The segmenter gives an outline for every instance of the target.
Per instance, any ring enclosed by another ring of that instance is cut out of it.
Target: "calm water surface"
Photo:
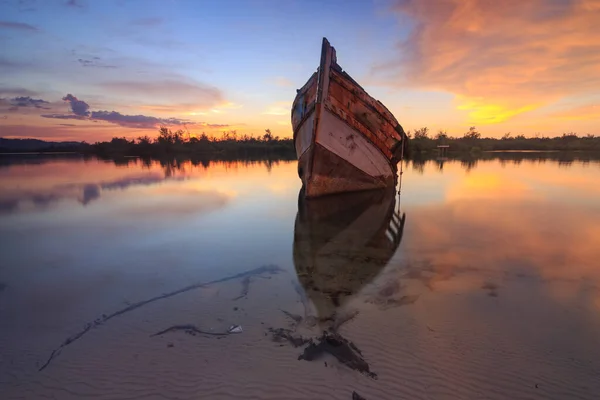
[[[118,162],[76,158],[5,157],[0,167],[0,387],[1,398],[158,398],[322,398],[351,399],[353,391],[368,399],[490,398],[591,399],[600,398],[600,162],[530,160],[521,155],[519,160],[446,161],[404,165],[400,195],[364,194],[307,203],[299,199],[300,183],[294,162],[145,163],[136,159]],[[311,360],[298,360],[304,349],[272,334],[281,327],[294,336],[317,340],[325,328],[356,344],[368,369],[326,352]],[[215,337],[179,328],[151,337],[174,325],[191,325],[210,333],[226,333],[230,325],[241,325],[243,332]]]

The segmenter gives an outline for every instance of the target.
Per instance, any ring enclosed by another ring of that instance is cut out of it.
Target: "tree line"
[[[446,131],[442,130],[433,135],[426,126],[407,133],[409,140],[409,154],[431,153],[437,151],[437,146],[447,144],[449,153],[475,153],[486,151],[531,150],[550,151],[548,150],[567,151],[600,151],[600,137],[589,134],[585,136],[579,136],[573,132],[568,132],[556,137],[538,136],[528,138],[521,134],[514,136],[509,132],[498,138],[483,137],[474,125],[460,137],[451,137]]]
[[[143,136],[129,140],[124,137],[115,137],[109,142],[97,142],[91,146],[91,152],[101,155],[116,155],[157,156],[175,154],[226,154],[242,156],[249,156],[264,153],[283,155],[288,155],[295,152],[292,138],[282,138],[273,135],[270,129],[266,129],[264,134],[258,137],[246,134],[240,135],[234,130],[221,132],[221,136],[210,137],[204,133],[198,136],[193,136],[188,132],[181,130],[173,131],[165,127],[161,127],[156,137]]]

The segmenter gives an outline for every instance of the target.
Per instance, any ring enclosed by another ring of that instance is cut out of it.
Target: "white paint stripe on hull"
[[[393,176],[393,172],[389,162],[385,156],[366,138],[337,117],[325,109],[323,109],[321,115],[316,138],[316,142],[320,144],[327,149],[373,177],[386,177]]]

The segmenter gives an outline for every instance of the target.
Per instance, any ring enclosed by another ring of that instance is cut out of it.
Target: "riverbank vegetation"
[[[245,134],[241,135],[234,131],[223,132],[220,136],[209,137],[205,134],[194,136],[182,130],[174,131],[162,126],[156,137],[142,136],[135,139],[128,139],[124,137],[115,137],[108,141],[91,144],[84,142],[47,142],[35,139],[0,139],[0,153],[23,152],[55,153],[60,152],[74,152],[109,157],[135,156],[156,158],[178,156],[220,159],[253,158],[278,158],[291,159],[296,157],[293,139],[274,136],[269,129],[259,136]],[[445,131],[432,132],[426,127],[407,132],[409,139],[404,158],[417,158],[441,155],[459,157],[494,151],[577,151],[600,152],[600,136],[589,135],[581,136],[571,132],[554,137],[541,136],[529,137],[507,133],[500,138],[484,137],[474,126],[460,136],[451,136]],[[447,146],[442,154],[437,146]]]
[[[407,132],[409,139],[409,154],[414,157],[423,154],[430,154],[439,152],[438,146],[448,146],[445,150],[445,154],[464,154],[497,151],[531,150],[540,151],[600,151],[600,136],[588,135],[582,137],[572,132],[565,133],[557,137],[537,136],[528,138],[523,135],[514,135],[507,133],[500,138],[483,137],[476,127],[472,127],[461,136],[455,137],[451,136],[445,131],[439,131],[435,134],[431,133],[427,127],[423,127],[412,132]]]
[[[173,131],[164,127],[159,130],[158,136],[154,138],[143,136],[133,140],[115,137],[110,142],[98,142],[90,146],[89,152],[103,156],[126,155],[131,156],[152,157],[178,154],[197,155],[218,155],[242,157],[262,155],[274,155],[287,156],[296,154],[292,138],[281,138],[273,135],[268,128],[261,137],[246,135],[238,135],[236,131],[223,132],[220,137],[210,137],[203,133],[198,137],[187,134],[181,130]]]

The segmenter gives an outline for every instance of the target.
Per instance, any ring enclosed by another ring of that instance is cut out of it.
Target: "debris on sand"
[[[225,336],[229,335],[229,332],[218,332],[204,331],[191,324],[186,324],[184,325],[175,325],[154,334],[150,335],[152,337],[161,335],[170,332],[182,330],[186,332],[187,334],[194,335],[198,334],[216,336]]]
[[[338,333],[323,332],[322,336],[318,338],[316,344],[312,339],[299,358],[299,360],[313,361],[320,358],[324,353],[328,353],[335,357],[336,359],[350,368],[358,371],[373,379],[377,379],[377,374],[371,372],[368,363],[362,357],[362,353],[354,344],[343,337]]]
[[[361,352],[354,343],[346,339],[337,332],[329,332],[325,331],[320,337],[309,339],[299,336],[294,336],[292,330],[281,328],[269,328],[269,331],[272,335],[273,342],[287,342],[291,344],[295,347],[299,347],[308,344],[304,349],[303,353],[298,356],[298,360],[312,361],[320,359],[326,353],[332,355],[340,362],[350,368],[360,372],[373,379],[377,379],[377,374],[372,372],[368,364],[364,359]]]
[[[353,390],[352,396],[352,400],[366,400],[365,398],[361,396],[357,393],[354,391]]]
[[[293,336],[291,330],[282,328],[269,328],[268,330],[272,335],[272,340],[279,343],[287,341],[294,347],[298,347],[311,342],[311,339],[305,339],[301,336]]]

